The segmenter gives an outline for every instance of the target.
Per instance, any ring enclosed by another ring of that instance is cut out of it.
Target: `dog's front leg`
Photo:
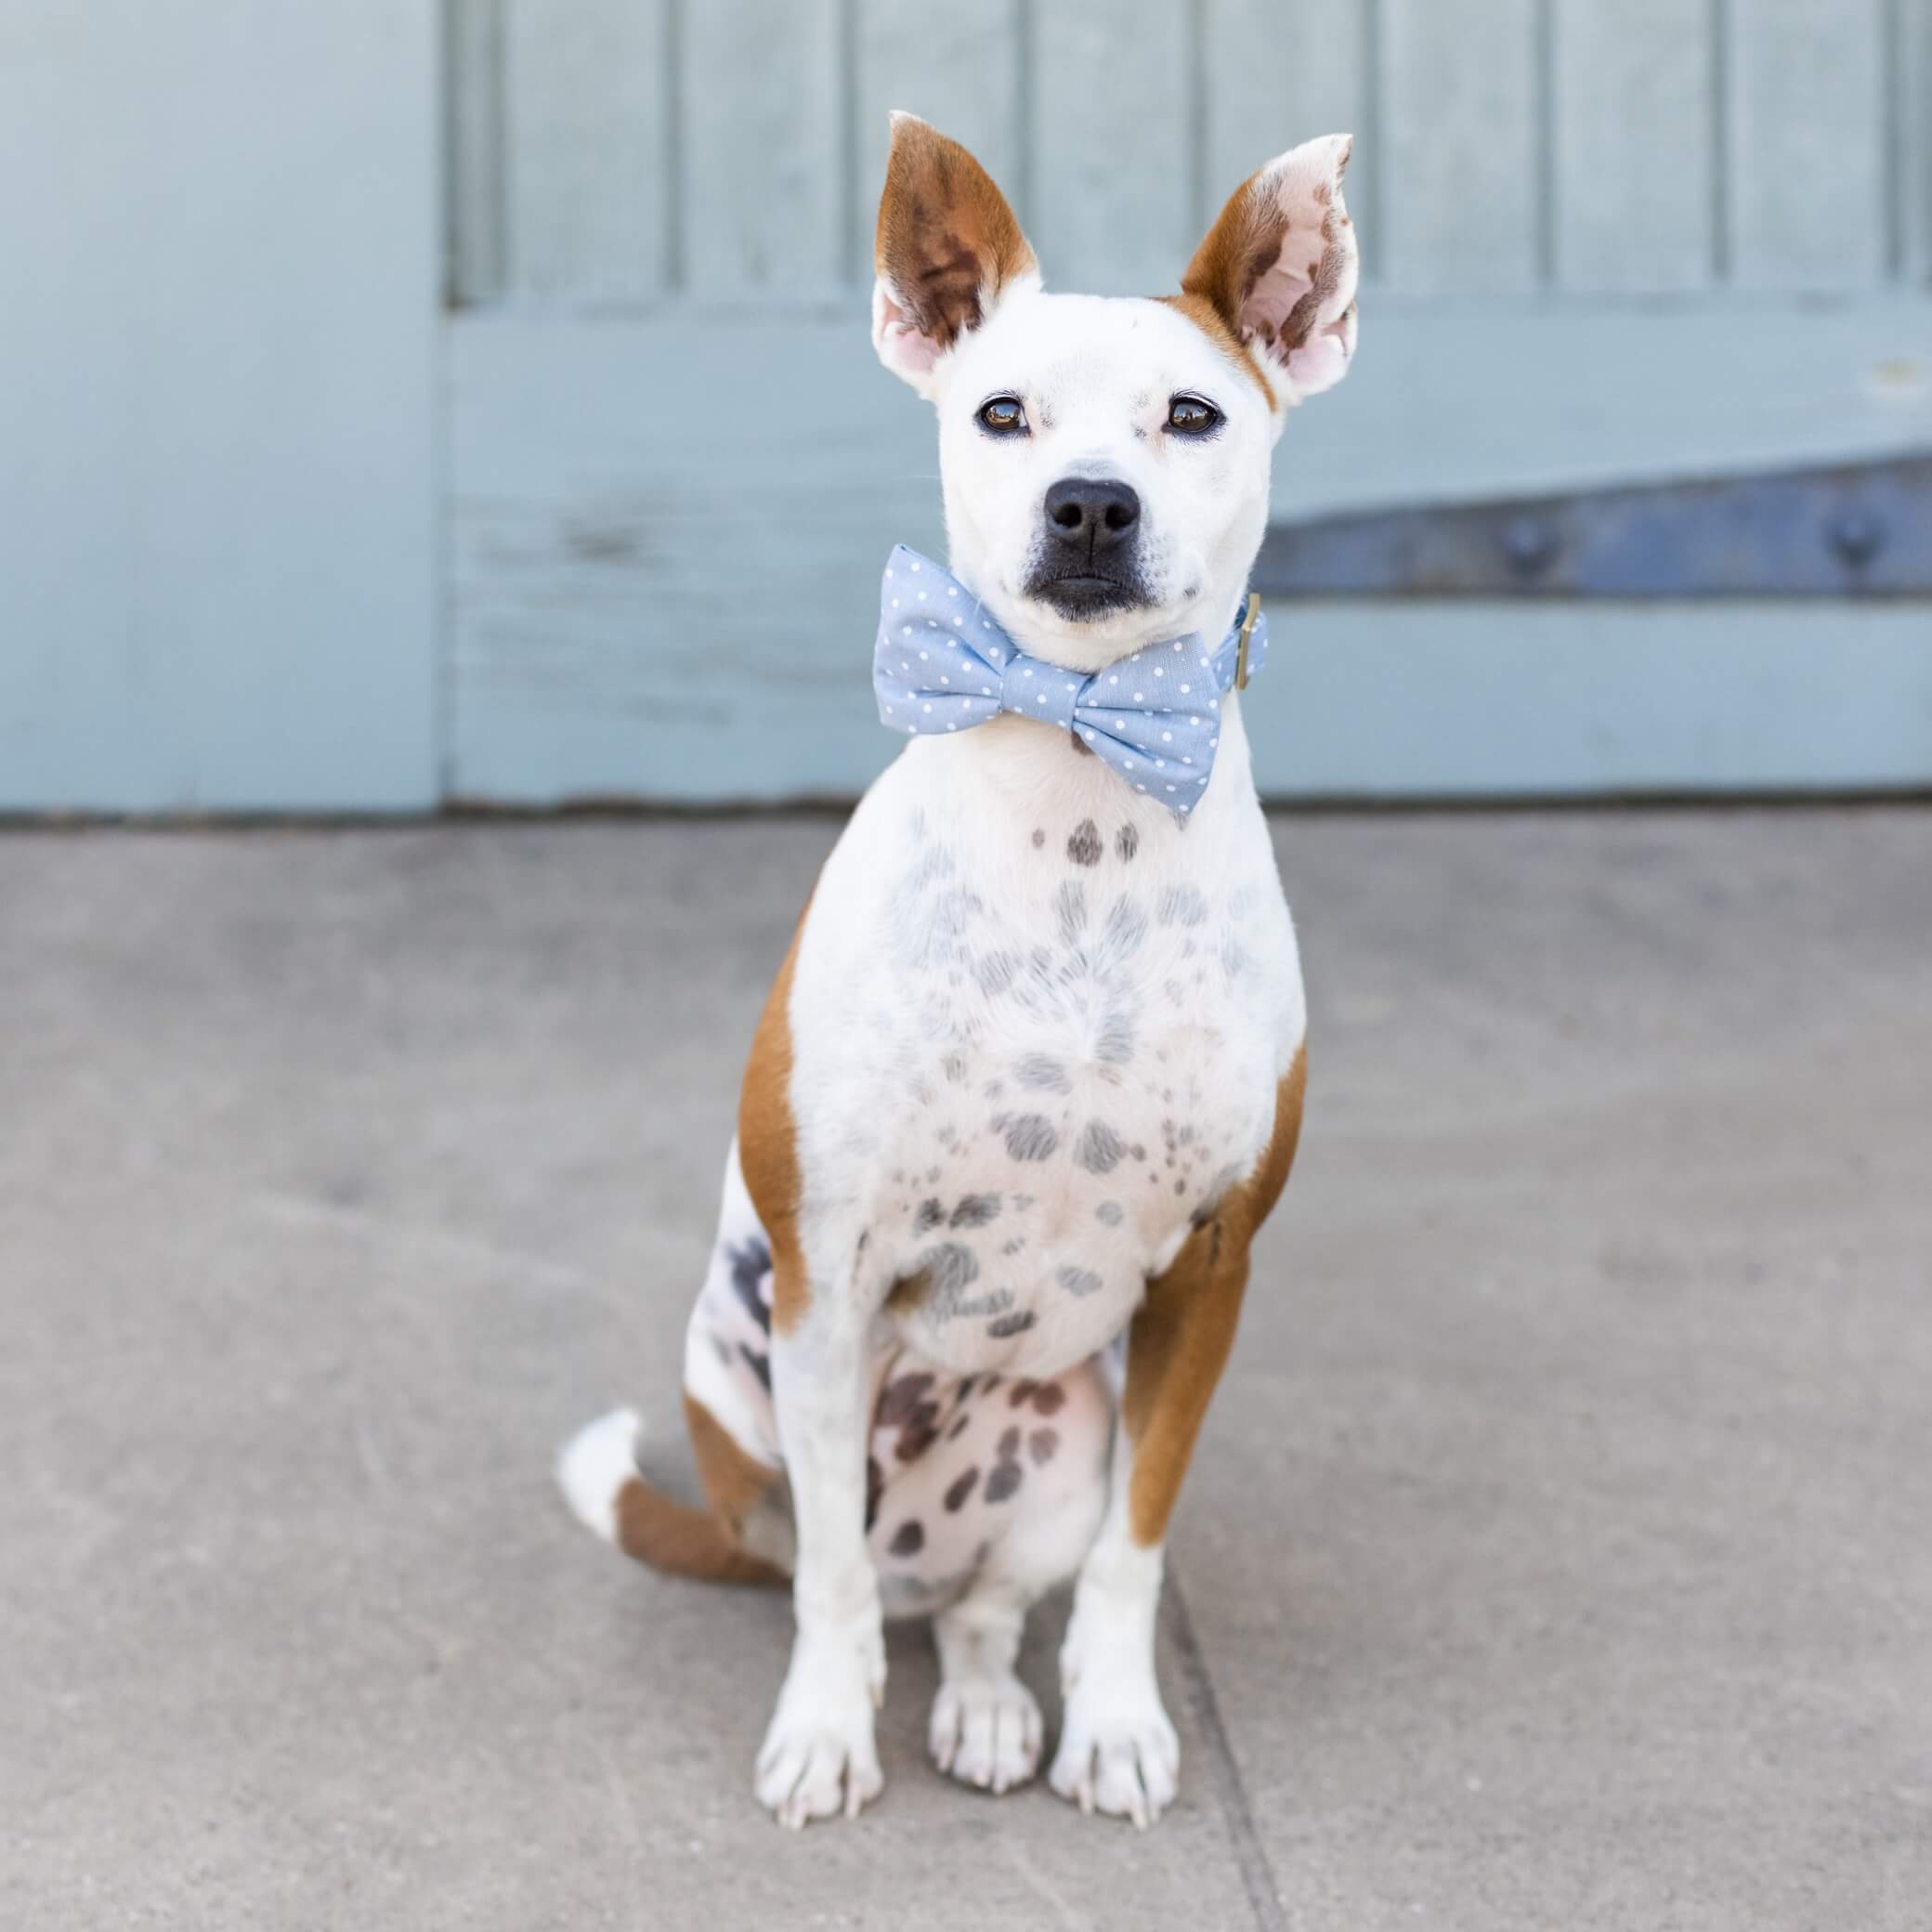
[[[757,1762],[757,1795],[790,1828],[842,1812],[852,1817],[883,1787],[874,1740],[873,1713],[883,1693],[885,1667],[879,1592],[865,1537],[867,1427],[867,1322],[856,1304],[829,1294],[815,1297],[790,1332],[774,1332],[771,1363],[777,1420],[796,1516],[795,1637],[790,1664]]]
[[[1247,1271],[1244,1261],[1238,1272],[1217,1270],[1218,1281],[1186,1270],[1194,1295],[1182,1294],[1175,1269],[1154,1283],[1129,1336],[1126,1390],[1113,1443],[1106,1512],[1079,1573],[1072,1613],[1061,1655],[1064,1716],[1061,1739],[1048,1777],[1052,1789],[1087,1810],[1124,1817],[1143,1827],[1155,1822],[1176,1794],[1180,1754],[1178,1737],[1162,1704],[1155,1665],[1155,1624],[1162,1581],[1168,1514],[1195,1433],[1231,1340]],[[1164,1364],[1185,1359],[1200,1372],[1180,1382]],[[1149,1384],[1167,1383],[1164,1395],[1150,1403]]]
[[[1172,1799],[1177,1786],[1180,1743],[1161,1702],[1155,1671],[1155,1633],[1168,1520],[1216,1384],[1232,1346],[1248,1273],[1251,1239],[1281,1192],[1292,1161],[1301,1116],[1304,1064],[1299,1052],[1278,1090],[1274,1130],[1259,1166],[1195,1227],[1168,1268],[1151,1282],[1129,1331],[1119,1424],[1115,1430],[1106,1515],[1081,1570],[1061,1660],[1065,1717],[1049,1782],[1056,1792],[1082,1806],[1150,1825]]]

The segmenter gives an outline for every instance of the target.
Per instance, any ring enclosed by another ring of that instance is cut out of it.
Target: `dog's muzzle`
[[[1041,530],[1025,590],[1069,620],[1090,620],[1145,606],[1152,601],[1139,572],[1141,502],[1131,486],[1117,478],[1064,476],[1045,492]]]

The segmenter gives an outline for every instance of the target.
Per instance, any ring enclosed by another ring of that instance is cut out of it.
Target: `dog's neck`
[[[1060,829],[1048,835],[1064,842],[1066,829],[1090,818],[1102,827],[1131,821],[1149,850],[1168,845],[1197,847],[1213,842],[1232,814],[1255,799],[1250,757],[1237,694],[1229,693],[1222,701],[1219,745],[1208,787],[1185,825],[1149,794],[1139,793],[1103,760],[1079,749],[1069,733],[1029,718],[1004,714],[969,732],[908,738],[901,756],[923,761],[934,792],[961,821],[977,825],[991,844],[1024,844],[1035,829]]]

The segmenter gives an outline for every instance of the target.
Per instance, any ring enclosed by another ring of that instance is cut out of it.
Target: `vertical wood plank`
[[[1891,268],[1895,279],[1912,288],[1932,285],[1932,0],[1892,0],[1892,43],[1887,59],[1891,86],[1889,116],[1892,217]]]
[[[508,277],[503,171],[503,0],[444,0],[446,293],[450,303],[467,305],[492,299],[504,292]]]
[[[842,281],[850,228],[846,205],[846,84],[842,0],[685,0],[681,20],[680,112],[685,162],[682,227],[690,289],[708,297],[766,294],[789,298],[827,294]]]
[[[1196,57],[1190,8],[1168,0],[1117,0],[1113,6],[1040,5],[1032,11],[1031,62],[1032,236],[1049,288],[1106,294],[1155,294],[1175,288],[1197,236]]]
[[[1315,0],[1204,0],[1202,14],[1205,129],[1203,146],[1205,202],[1194,210],[1194,226],[1203,233],[1226,197],[1264,162],[1304,140],[1330,133],[1351,132],[1356,138],[1347,179],[1347,200],[1360,237],[1367,272],[1375,273],[1380,237],[1374,215],[1377,194],[1371,34],[1375,0],[1360,0],[1343,10],[1319,6]]]
[[[900,109],[918,114],[974,152],[1026,224],[1024,137],[1021,115],[1022,0],[951,0],[942,8],[915,0],[859,0],[855,32],[855,111],[856,115],[857,181],[851,255],[858,282],[870,286],[877,201],[882,187],[890,111]]]
[[[504,0],[505,179],[509,284],[518,296],[597,302],[648,299],[665,287],[669,78],[664,67],[667,0]]]
[[[1614,8],[1599,0],[1555,0],[1552,50],[1556,281],[1578,293],[1650,293],[1691,290],[1708,285],[1713,277],[1714,58],[1710,0],[1622,0]]]
[[[1536,0],[1381,0],[1379,118],[1381,137],[1379,215],[1384,280],[1407,292],[1488,295],[1528,289],[1538,280],[1538,212],[1541,197]]]
[[[1729,0],[1731,51],[1729,111],[1734,278],[1741,285],[1760,288],[1864,288],[1877,283],[1886,274],[1888,228],[1886,0]]]

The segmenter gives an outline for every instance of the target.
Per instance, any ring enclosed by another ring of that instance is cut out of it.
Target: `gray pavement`
[[[463,825],[398,830],[0,834],[0,1927],[1007,1927],[1911,1928],[1932,1927],[1932,813],[1897,810],[1283,818],[1277,843],[1302,929],[1314,1019],[1309,1131],[1181,1512],[1163,1670],[1186,1753],[1183,1801],[1154,1834],[1080,1818],[1038,1789],[995,1802],[949,1786],[920,1748],[933,1674],[921,1632],[899,1632],[881,1743],[888,1793],[861,1822],[783,1836],[753,1807],[748,1768],[785,1659],[783,1599],[661,1581],[591,1543],[554,1501],[546,1469],[563,1434],[618,1398],[672,1417],[681,1324],[701,1266],[741,1050],[832,821]],[[1051,1706],[1051,1628],[1025,1665]]]

